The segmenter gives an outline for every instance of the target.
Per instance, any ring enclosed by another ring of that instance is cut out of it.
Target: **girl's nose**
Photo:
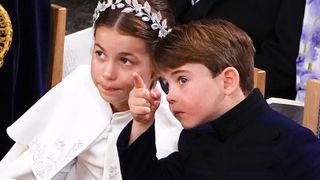
[[[103,76],[107,79],[114,79],[116,78],[116,74],[117,70],[115,64],[109,61],[109,62],[104,65],[103,74]]]

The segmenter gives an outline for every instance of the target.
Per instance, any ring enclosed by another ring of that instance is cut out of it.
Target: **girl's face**
[[[102,26],[96,29],[91,66],[91,76],[102,98],[111,104],[114,112],[125,111],[129,109],[128,104],[128,99],[129,93],[133,87],[132,73],[137,72],[143,79],[146,85],[150,87],[154,79],[154,74],[151,67],[151,57],[148,51],[147,51],[145,42],[141,39],[136,37],[121,34],[113,28]]]
[[[167,98],[169,103],[170,109],[174,115],[181,123],[183,127],[187,129],[195,127],[199,125],[215,119],[225,112],[225,104],[224,85],[223,80],[220,75],[214,78],[213,78],[211,73],[209,69],[205,66],[201,64],[186,64],[182,66],[175,69],[166,71],[160,73],[169,87]]]

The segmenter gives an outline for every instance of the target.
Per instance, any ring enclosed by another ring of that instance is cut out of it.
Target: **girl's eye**
[[[188,79],[184,77],[180,77],[179,76],[178,81],[180,85],[187,83]]]
[[[105,56],[104,52],[98,50],[94,52],[96,53],[94,54],[98,54],[96,55],[101,59],[105,59],[106,58],[106,54]]]
[[[123,63],[124,64],[128,64],[129,65],[134,63],[129,59],[127,58],[122,57],[124,58],[121,58],[121,60]]]

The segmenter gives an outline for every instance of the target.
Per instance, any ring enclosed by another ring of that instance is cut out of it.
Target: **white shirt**
[[[115,142],[118,136],[122,129],[122,124],[127,124],[132,118],[130,113],[128,111],[124,112],[113,113],[111,120],[108,125],[102,133],[93,143],[87,150],[82,153],[78,155],[76,162],[76,173],[79,179],[86,177],[86,179],[116,179],[121,177],[119,166],[120,167],[118,160],[118,156],[114,156],[117,152],[116,150],[116,146]],[[110,157],[110,154],[113,154],[113,157]]]

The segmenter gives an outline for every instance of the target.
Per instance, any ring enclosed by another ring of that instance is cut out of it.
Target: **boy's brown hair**
[[[247,95],[252,91],[253,87],[254,54],[255,50],[251,39],[245,32],[231,23],[220,19],[205,19],[191,22],[174,28],[172,32],[164,39],[155,46],[154,53],[155,60],[154,64],[157,70],[175,69],[187,63],[199,63],[205,65],[211,72],[213,77],[215,77],[221,73],[225,68],[230,67],[236,68],[240,76],[240,87],[245,95]]]

